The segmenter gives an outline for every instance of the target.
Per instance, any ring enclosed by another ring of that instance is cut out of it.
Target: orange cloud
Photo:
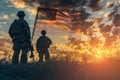
[[[37,13],[37,9],[33,7],[25,9],[31,14],[34,15]]]
[[[111,7],[115,4],[112,2],[108,1],[106,4],[107,9],[109,7]]]
[[[9,19],[9,16],[5,14],[5,15],[2,16],[3,19]]]
[[[10,0],[11,4],[14,4],[12,5],[16,8],[25,8],[26,6],[25,2],[21,0]]]

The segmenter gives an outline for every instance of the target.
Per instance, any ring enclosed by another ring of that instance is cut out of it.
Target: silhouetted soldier
[[[48,49],[52,43],[51,39],[49,39],[46,35],[46,30],[42,30],[41,32],[42,36],[39,37],[37,41],[36,47],[39,54],[39,61],[42,62],[43,62],[43,57],[45,54],[45,60],[47,63],[50,59],[50,55]]]
[[[13,43],[13,47],[14,53],[12,58],[12,62],[13,64],[17,64],[19,60],[20,49],[21,51],[22,49],[22,52],[20,62],[22,63],[26,63],[27,61],[27,53],[31,47],[32,50],[30,42],[30,31],[28,23],[24,20],[25,13],[23,12],[25,11],[18,11],[17,15],[19,19],[14,20],[14,21],[11,25],[9,30],[9,34],[12,39]]]

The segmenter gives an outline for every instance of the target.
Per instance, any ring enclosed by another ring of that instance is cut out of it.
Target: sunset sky
[[[66,51],[68,52],[70,51],[74,53],[79,53],[84,54],[82,53],[87,53],[91,55],[95,55],[95,56],[100,58],[104,54],[102,53],[107,53],[103,56],[107,56],[110,55],[115,56],[116,54],[114,53],[118,52],[120,45],[120,12],[119,14],[120,8],[120,0],[90,0],[86,0],[86,3],[82,6],[83,10],[81,18],[81,20],[77,22],[79,24],[73,24],[71,27],[65,26],[56,25],[44,24],[39,25],[37,24],[35,33],[33,41],[36,42],[36,39],[40,36],[40,32],[42,29],[46,29],[48,33],[47,36],[48,36],[52,39],[53,43],[53,45],[52,46],[56,48],[56,51],[58,51],[62,53],[62,51]],[[2,0],[0,2],[0,52],[1,54],[5,53],[9,50],[10,51],[12,51],[12,45],[11,40],[7,32],[8,32],[10,25],[16,18],[17,20],[16,13],[20,10],[26,11],[25,12],[26,14],[25,19],[29,24],[31,32],[31,34],[34,26],[34,25],[37,9],[38,5],[40,7],[44,7],[62,9],[70,9],[74,8],[74,9],[79,11],[81,10],[79,4],[74,4],[76,3],[74,2],[78,0],[58,0],[59,1],[53,0],[50,1],[44,0]],[[109,48],[112,52],[113,53],[109,52]],[[97,51],[99,52],[94,52]],[[114,50],[113,48],[114,46]],[[112,51],[111,49],[112,47]]]

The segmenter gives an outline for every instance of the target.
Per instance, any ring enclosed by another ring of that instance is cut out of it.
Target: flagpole
[[[36,24],[38,16],[39,8],[38,6],[37,11],[36,18],[35,19],[34,26],[31,39],[31,43],[32,43],[34,35]]]
[[[37,18],[38,16],[39,8],[38,6],[37,11],[36,18],[35,19],[34,26],[32,34],[30,43],[31,45],[31,47],[33,47],[32,44],[33,39],[35,30]],[[31,53],[30,58],[33,58],[33,63],[34,61],[34,57],[33,50],[31,50]]]

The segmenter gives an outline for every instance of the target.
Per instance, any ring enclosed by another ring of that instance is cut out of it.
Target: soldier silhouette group
[[[33,48],[31,44],[31,37],[29,25],[27,22],[27,21],[24,20],[25,14],[25,12],[23,11],[18,11],[17,16],[19,19],[15,19],[12,24],[11,24],[8,32],[12,40],[13,44],[13,48],[14,52],[12,58],[12,63],[14,64],[18,64],[19,60],[19,56],[20,58],[20,63],[24,63],[23,64],[27,63],[27,54],[29,50],[33,51]],[[41,33],[42,36],[39,37],[37,41],[36,46],[37,51],[39,54],[39,61],[42,62],[43,62],[43,56],[45,56],[45,60],[47,63],[50,59],[50,56],[48,48],[49,48],[52,43],[51,39],[46,36],[46,32],[47,34],[46,30],[42,30]],[[20,52],[22,52],[21,56],[20,57]]]

